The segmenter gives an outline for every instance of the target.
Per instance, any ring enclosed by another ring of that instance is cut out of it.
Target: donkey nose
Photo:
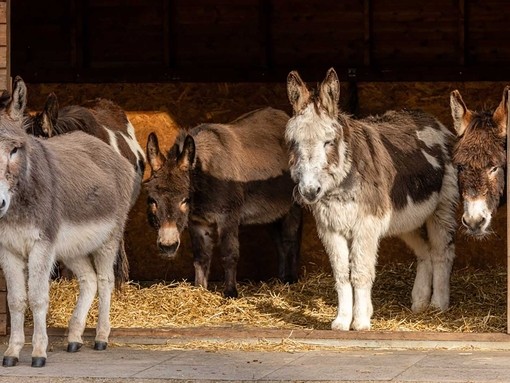
[[[169,245],[159,242],[158,245],[158,247],[161,253],[163,253],[168,256],[173,256],[177,250],[179,246],[179,242],[175,242]]]
[[[311,201],[315,201],[321,190],[321,186],[316,186],[318,187],[315,187],[299,188],[300,195],[301,194],[306,200]]]
[[[0,204],[0,209],[2,209],[6,206],[6,202],[5,199],[2,199],[1,203]]]
[[[487,220],[485,217],[481,216],[477,218],[473,219],[466,219],[465,215],[463,215],[461,220],[463,225],[470,230],[474,232],[480,231],[483,227],[485,224]]]

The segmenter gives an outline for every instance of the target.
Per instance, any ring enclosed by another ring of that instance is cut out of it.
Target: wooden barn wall
[[[360,116],[397,108],[420,108],[433,113],[450,127],[449,92],[458,88],[469,106],[478,107],[498,104],[505,84],[510,83],[510,22],[510,8],[505,0],[430,0],[426,2],[409,2],[394,0],[327,0],[315,1],[293,0],[66,0],[15,0],[12,5],[12,73],[23,77],[29,86],[29,107],[35,111],[41,108],[48,93],[56,92],[62,106],[96,97],[109,97],[126,109],[135,126],[138,139],[143,147],[150,130],[158,132],[165,147],[171,146],[177,127],[190,127],[201,122],[226,122],[250,110],[268,105],[290,111],[285,88],[285,78],[290,70],[298,69],[306,81],[320,81],[329,67],[335,66],[342,81],[342,101],[344,110]],[[143,193],[130,216],[126,234],[126,242],[133,279],[176,279],[193,277],[192,259],[187,241],[175,262],[162,259],[157,255],[155,233],[148,226],[145,214],[145,197]],[[465,266],[488,267],[506,262],[506,214],[503,208],[494,219],[495,234],[482,242],[466,238],[458,231],[456,268]],[[264,279],[276,276],[275,252],[263,226],[241,229],[241,253],[239,278]],[[301,265],[308,270],[329,269],[329,262],[315,231],[313,219],[306,215]],[[398,260],[411,263],[414,259],[407,249],[397,241],[383,240],[379,263]],[[216,260],[212,273],[213,279],[222,279]]]
[[[0,0],[0,89],[8,89],[10,84],[8,84],[8,69],[9,41],[8,27],[7,23],[8,17],[8,2],[5,0]],[[0,335],[7,335],[8,323],[7,294],[5,278],[2,272],[0,272]]]
[[[510,8],[505,0],[429,0],[423,3],[395,0],[326,0],[316,1],[294,0],[283,1],[271,0],[68,0],[62,1],[16,0],[13,4],[12,20],[13,38],[12,62],[19,75],[31,82],[88,82],[245,81],[279,81],[292,69],[298,69],[308,76],[316,76],[334,65],[342,78],[363,81],[439,80],[452,81],[500,80],[508,77],[510,47],[507,41],[510,31]]]

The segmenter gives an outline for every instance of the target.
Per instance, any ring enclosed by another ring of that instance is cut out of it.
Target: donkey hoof
[[[94,350],[102,351],[106,350],[107,346],[107,342],[101,341],[95,341],[94,348]]]
[[[237,289],[233,289],[229,290],[225,290],[224,293],[224,297],[227,298],[238,298],[238,293]]]
[[[32,362],[31,366],[34,367],[44,367],[46,362],[46,358],[44,357],[32,357]]]
[[[4,356],[3,359],[3,366],[6,367],[11,367],[16,366],[18,362],[18,358],[17,357],[9,356]]]
[[[82,346],[82,343],[76,342],[69,342],[67,348],[67,352],[73,353],[79,351]]]

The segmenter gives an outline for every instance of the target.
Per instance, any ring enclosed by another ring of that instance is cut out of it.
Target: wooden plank
[[[6,46],[7,44],[7,24],[1,23],[0,24],[0,46]]]
[[[5,278],[2,270],[0,268],[0,292],[5,292],[7,291]]]
[[[507,276],[510,276],[510,216],[508,207],[508,203],[506,204],[507,208]],[[510,334],[510,278],[507,277],[507,333]],[[507,137],[510,137],[510,91],[508,91],[507,98]],[[510,179],[510,175],[509,156],[507,156],[507,183]],[[507,153],[510,153],[510,139],[507,139]],[[509,201],[510,195],[510,188],[507,187],[507,201]]]
[[[0,68],[0,89],[9,89],[11,84],[11,82],[8,77],[7,74],[7,68]]]
[[[1,3],[0,1],[0,23],[5,23],[7,20],[7,3],[6,1],[2,1]]]
[[[371,0],[364,0],[363,14],[364,26],[364,51],[363,60],[364,66],[369,67],[372,62],[373,35],[372,20],[372,4]]]
[[[8,333],[8,314],[0,314],[0,335],[7,335]]]
[[[252,338],[261,339],[282,338],[289,339],[348,340],[387,341],[391,340],[412,341],[457,341],[466,342],[466,346],[472,346],[470,342],[483,342],[508,343],[510,339],[506,333],[465,333],[423,332],[385,331],[338,331],[326,330],[288,329],[248,329],[241,326],[234,326],[230,327],[205,327],[183,328],[112,328],[110,338],[121,337],[143,338],[183,339],[247,339]],[[48,328],[48,336],[65,336],[68,329],[60,328]],[[95,337],[95,329],[87,328],[84,333],[85,337]],[[30,328],[25,328],[26,335],[31,335],[34,331]]]
[[[464,65],[466,62],[466,46],[465,42],[466,38],[466,30],[465,5],[465,0],[458,0],[458,21],[457,25],[458,31],[458,54],[459,56],[458,61],[459,65]]]
[[[8,313],[7,296],[7,292],[5,291],[1,291],[0,294],[0,315],[6,314]]]

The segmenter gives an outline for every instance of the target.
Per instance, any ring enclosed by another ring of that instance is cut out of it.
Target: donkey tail
[[[129,278],[129,264],[124,244],[124,240],[122,237],[117,254],[117,258],[114,265],[115,287],[116,290],[120,290],[125,282],[127,282]]]

